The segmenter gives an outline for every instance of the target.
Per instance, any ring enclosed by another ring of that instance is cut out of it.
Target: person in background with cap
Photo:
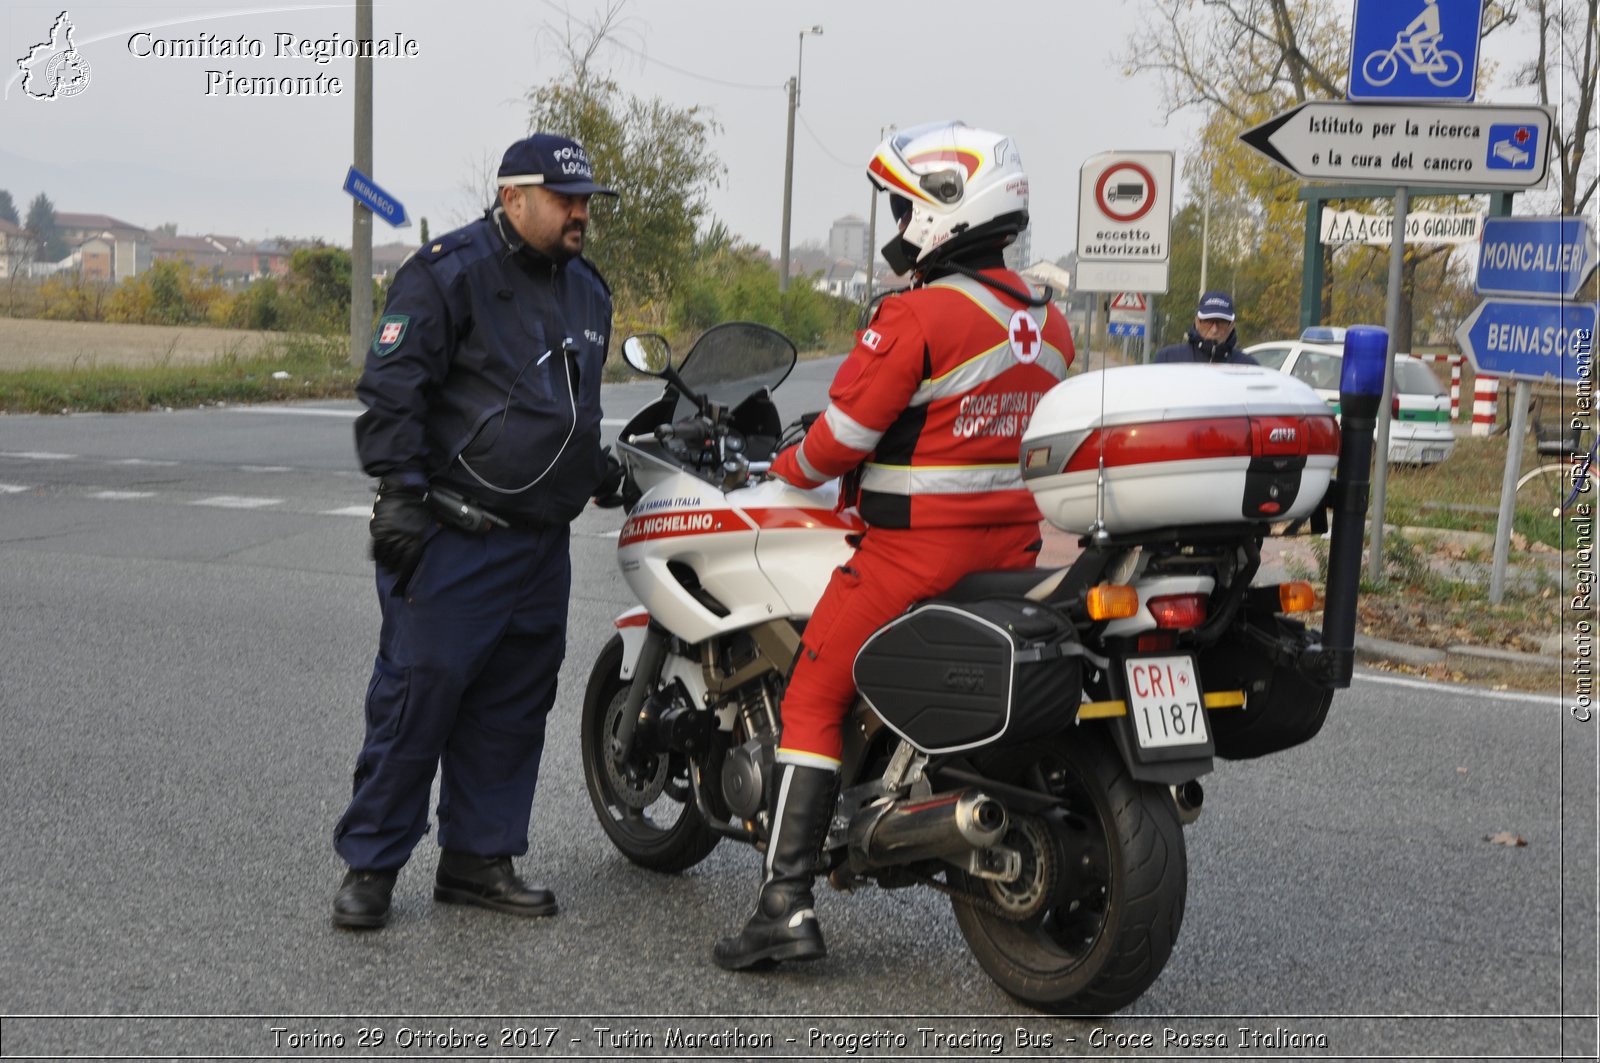
[[[1232,296],[1220,291],[1210,291],[1203,295],[1198,306],[1193,327],[1187,332],[1185,341],[1159,349],[1152,358],[1153,363],[1180,363],[1187,362],[1254,365],[1258,364],[1252,356],[1238,349],[1235,325],[1235,311]]]
[[[369,532],[383,626],[365,703],[365,740],[355,765],[352,800],[335,828],[334,847],[349,869],[333,901],[333,924],[351,930],[384,926],[396,877],[427,828],[429,794],[436,769],[441,771],[435,899],[522,916],[551,916],[558,908],[552,892],[526,884],[513,870],[513,857],[525,853],[545,730],[564,653],[570,586],[569,524],[592,497],[601,505],[620,504],[621,466],[600,445],[600,379],[613,317],[610,289],[583,252],[592,195],[616,195],[596,182],[584,148],[566,137],[539,133],[510,145],[498,170],[498,199],[481,218],[422,247],[397,271],[356,391],[366,408],[355,423],[355,444],[364,471],[379,479]]]

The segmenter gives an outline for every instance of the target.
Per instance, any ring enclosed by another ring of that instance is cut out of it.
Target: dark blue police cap
[[[1230,294],[1220,291],[1208,291],[1202,297],[1196,312],[1197,319],[1217,319],[1235,321],[1235,309]]]
[[[514,143],[506,150],[498,171],[497,182],[499,187],[533,185],[540,185],[567,195],[598,194],[616,196],[616,192],[595,182],[592,166],[583,147],[574,140],[556,135],[539,133]]]

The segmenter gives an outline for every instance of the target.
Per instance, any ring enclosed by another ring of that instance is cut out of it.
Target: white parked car
[[[1396,404],[1392,405],[1388,461],[1393,464],[1431,464],[1445,461],[1455,447],[1448,393],[1425,362],[1408,354],[1396,354],[1394,379]],[[1339,406],[1339,384],[1342,367],[1342,329],[1321,329],[1305,333],[1313,339],[1274,341],[1254,345],[1245,349],[1261,366],[1285,372],[1312,386],[1337,413]]]

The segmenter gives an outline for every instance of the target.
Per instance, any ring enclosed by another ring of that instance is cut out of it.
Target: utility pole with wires
[[[789,82],[788,114],[782,224],[781,235],[779,283],[780,292],[787,291],[790,278],[790,238],[794,153],[794,133],[796,114],[799,105],[801,68],[803,63],[803,43],[808,35],[822,35],[823,27],[819,24],[799,31],[799,50],[796,75]]]

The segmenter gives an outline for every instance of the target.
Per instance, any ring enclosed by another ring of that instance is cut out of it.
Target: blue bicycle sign
[[[1471,100],[1474,96],[1482,0],[1357,0],[1353,37],[1349,96],[1353,99]]]

